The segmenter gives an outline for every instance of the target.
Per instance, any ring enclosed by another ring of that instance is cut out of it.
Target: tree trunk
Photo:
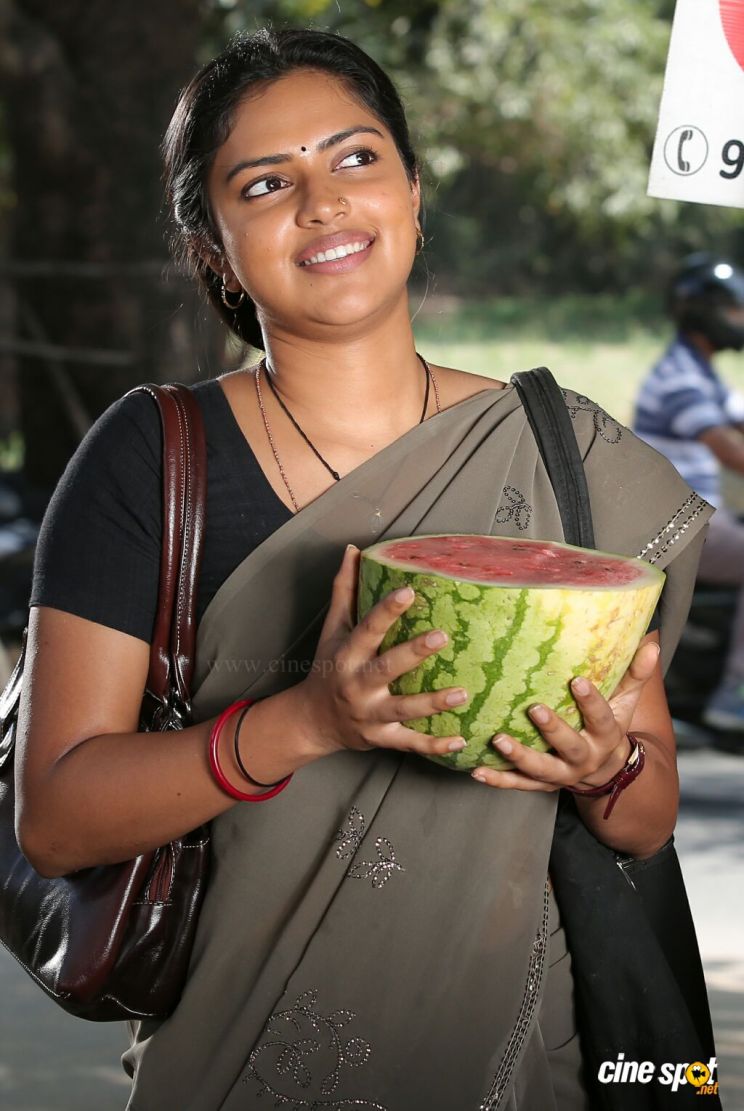
[[[10,345],[16,353],[20,415],[25,444],[25,475],[30,484],[50,492],[86,427],[130,386],[149,380],[193,380],[199,366],[210,363],[220,341],[195,290],[186,279],[168,271],[160,176],[159,143],[181,87],[193,72],[204,21],[200,0],[151,0],[146,4],[125,4],[118,1],[2,0],[6,30],[0,53],[0,70],[8,104],[8,136],[12,150],[16,203],[10,231],[12,260],[7,271],[17,305],[17,331]]]

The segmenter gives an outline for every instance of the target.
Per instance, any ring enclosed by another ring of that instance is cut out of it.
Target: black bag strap
[[[549,369],[544,366],[527,371],[515,373],[510,380],[517,390],[553,488],[561,519],[566,543],[588,548],[595,548],[591,509],[583,462],[562,392]]]
[[[708,1060],[715,1052],[707,994],[695,931],[672,838],[657,854],[626,869],[616,854],[594,838],[578,816],[573,799],[562,791],[550,859],[550,870],[572,956],[577,1011],[581,1028],[586,1082],[594,1111],[663,1111],[681,1102],[657,1085],[627,1094],[623,1087],[596,1083],[598,1065],[622,1049],[629,1058],[665,1060]],[[566,543],[595,548],[590,504],[583,463],[563,395],[549,369],[541,367],[512,376],[555,494]],[[623,931],[634,938],[634,951],[631,956],[617,949],[617,934]],[[712,1097],[711,1111],[721,1105],[717,1097]]]

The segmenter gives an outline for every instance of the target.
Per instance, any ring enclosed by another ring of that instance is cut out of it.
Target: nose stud
[[[338,199],[339,204],[343,206],[347,206],[349,203],[347,199],[345,197],[339,196]]]

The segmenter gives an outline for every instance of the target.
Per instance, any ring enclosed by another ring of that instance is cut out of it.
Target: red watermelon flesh
[[[410,563],[418,568],[436,571],[478,583],[504,583],[544,587],[552,584],[564,587],[616,587],[637,582],[645,566],[625,557],[616,557],[586,549],[580,549],[555,542],[507,540],[490,536],[443,535],[388,542],[383,548],[386,559]]]

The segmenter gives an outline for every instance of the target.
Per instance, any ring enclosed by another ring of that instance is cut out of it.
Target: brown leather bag
[[[94,1020],[167,1016],[180,998],[207,878],[209,858],[209,831],[206,825],[156,850],[123,864],[93,867],[60,878],[46,879],[37,874],[20,851],[15,836],[14,748],[25,653],[25,632],[22,654],[0,701],[0,940],[51,998],[72,1014]],[[206,497],[206,451],[200,407],[187,387],[143,385],[130,392],[146,391],[159,406],[163,435],[163,534],[158,609],[140,723],[142,732],[181,729],[191,721],[190,688],[193,673],[195,632],[194,602],[204,534]]]

